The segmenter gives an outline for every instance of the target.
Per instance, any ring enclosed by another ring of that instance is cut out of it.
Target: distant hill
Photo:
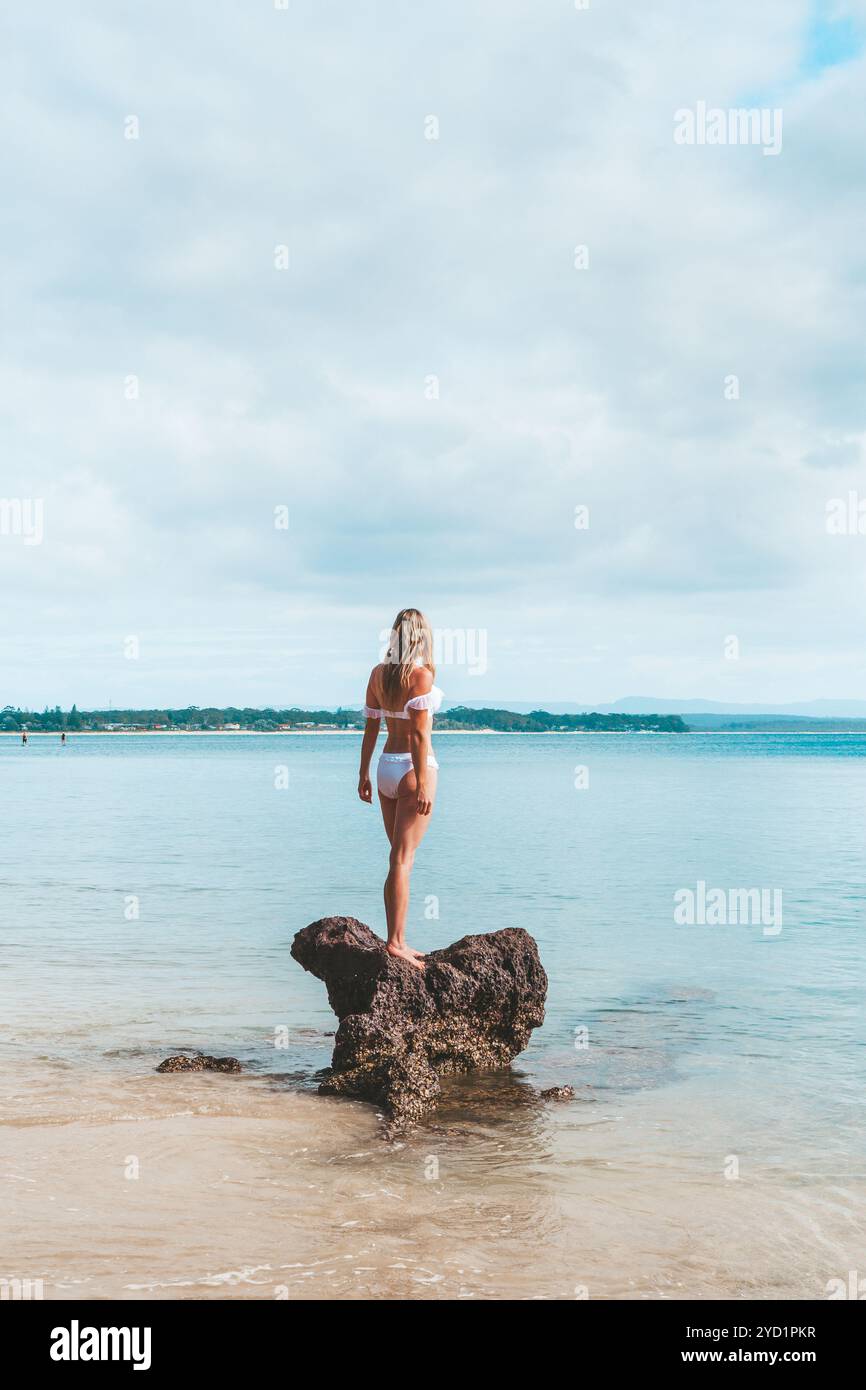
[[[545,701],[545,707],[551,714],[578,715],[590,710],[603,715],[625,714],[643,716],[679,715],[690,729],[697,731],[866,732],[866,701],[850,700],[820,700],[779,705],[765,704],[730,704],[699,699],[679,700],[650,697],[627,697],[610,704],[582,704],[575,702]],[[493,702],[497,707],[528,714],[534,707],[529,703],[503,700]],[[480,704],[465,702],[464,706],[473,709],[483,708]]]
[[[611,703],[584,702],[547,700],[543,702],[545,709],[552,713],[580,713],[590,710],[600,713],[624,713],[639,714],[676,713],[685,717],[692,714],[733,716],[838,719],[866,718],[866,700],[848,699],[782,703],[730,703],[697,698],[675,699],[659,697],[629,696]],[[500,699],[489,699],[484,702],[462,701],[461,706],[482,709],[483,705],[529,713],[540,704]]]
[[[731,731],[813,733],[818,732],[866,732],[866,719],[850,718],[826,718],[764,714],[758,715],[710,714],[699,712],[690,712],[682,716],[690,729],[698,732]]]
[[[630,696],[608,705],[595,706],[600,710],[607,712],[640,713],[657,712],[685,714],[722,714],[732,716],[775,716],[832,719],[866,718],[866,700],[850,699],[825,699],[787,703],[733,703],[696,699],[670,699]]]

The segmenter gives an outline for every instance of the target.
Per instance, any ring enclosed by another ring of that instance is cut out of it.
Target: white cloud
[[[340,700],[357,695],[383,625],[404,602],[423,602],[437,626],[490,627],[491,670],[482,683],[453,672],[454,698],[612,699],[656,679],[655,693],[716,695],[738,680],[742,699],[863,694],[859,602],[866,538],[827,541],[824,502],[860,479],[866,363],[862,341],[863,59],[804,75],[806,3],[569,7],[451,0],[431,10],[293,4],[289,10],[203,5],[42,7],[17,20],[7,40],[5,191],[6,333],[1,390],[4,495],[45,497],[46,540],[37,548],[0,537],[5,701],[98,703],[127,689],[143,702]],[[784,152],[674,145],[673,112],[698,100],[739,106],[758,93],[784,108]],[[718,663],[717,633],[743,632],[752,655],[734,672]],[[149,633],[137,666],[118,655],[123,633]],[[290,531],[274,531],[273,507],[289,505]],[[590,505],[590,530],[574,532],[576,504]],[[290,270],[274,269],[274,247],[289,245]],[[589,247],[589,269],[574,269],[574,245]],[[427,115],[439,117],[439,140],[423,138]],[[139,117],[140,139],[123,139],[128,115]],[[724,381],[734,374],[740,399],[725,399]],[[139,399],[123,395],[128,376],[138,377]]]

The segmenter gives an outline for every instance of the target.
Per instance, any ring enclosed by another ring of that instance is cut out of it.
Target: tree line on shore
[[[294,729],[363,729],[363,712],[357,709],[328,710],[222,707],[172,709],[78,710],[75,704],[65,713],[59,706],[39,712],[6,706],[0,712],[0,731],[59,732],[63,731],[108,732],[143,731],[199,731],[242,730],[264,732]],[[688,728],[679,715],[640,715],[585,713],[558,714],[540,710],[525,714],[499,709],[474,709],[454,706],[436,717],[436,728],[447,730],[525,732],[605,731],[612,732],[644,731],[687,732]]]

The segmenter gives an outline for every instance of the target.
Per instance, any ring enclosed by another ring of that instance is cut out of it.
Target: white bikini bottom
[[[380,794],[390,799],[396,799],[398,795],[398,788],[404,776],[413,769],[411,753],[387,753],[383,752],[380,756],[377,767],[377,786]],[[431,754],[426,765],[430,768],[438,770],[439,765]]]

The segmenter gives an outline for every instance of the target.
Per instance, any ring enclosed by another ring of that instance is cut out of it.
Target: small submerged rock
[[[242,1071],[241,1063],[234,1057],[216,1057],[203,1054],[177,1054],[169,1057],[155,1068],[158,1073],[215,1071],[225,1073],[238,1073]]]
[[[506,1067],[527,1046],[532,1029],[543,1024],[547,982],[534,939],[523,929],[510,928],[483,935],[467,936],[446,948],[426,955],[424,972],[387,954],[384,942],[357,919],[333,916],[313,923],[295,935],[291,956],[326,984],[329,1002],[340,1021],[329,1075],[319,1087],[322,1094],[341,1094],[381,1105],[392,1132],[416,1122],[438,1102],[441,1075]]]
[[[572,1099],[575,1094],[574,1088],[569,1085],[563,1085],[546,1089],[540,1092],[542,1098],[546,1100],[559,1101],[564,1101]]]

